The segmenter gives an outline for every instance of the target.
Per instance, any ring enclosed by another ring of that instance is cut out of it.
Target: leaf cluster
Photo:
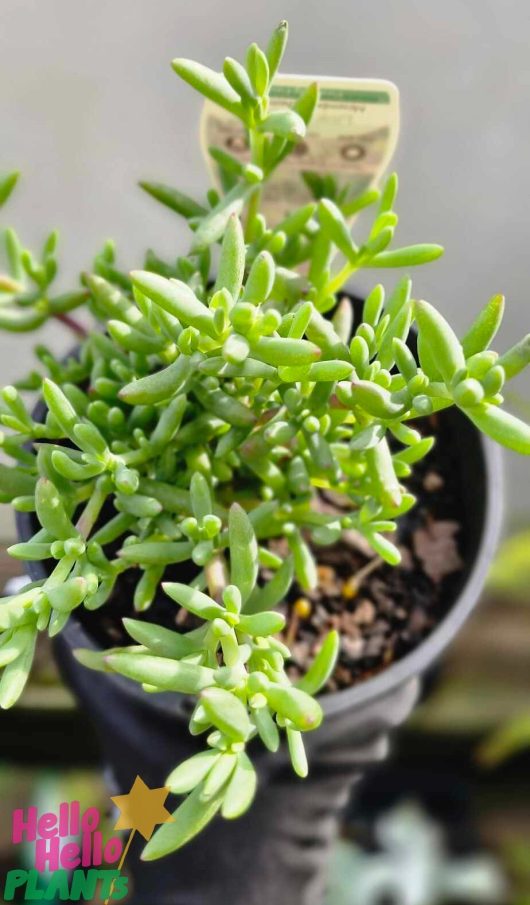
[[[461,340],[436,308],[413,297],[410,277],[401,277],[390,294],[379,284],[369,293],[357,324],[348,297],[339,298],[346,281],[360,268],[409,268],[437,259],[443,250],[436,244],[395,247],[397,177],[391,175],[381,193],[372,189],[360,197],[317,174],[304,174],[315,199],[270,227],[260,207],[262,186],[304,135],[319,98],[313,84],[286,110],[270,109],[270,88],[285,48],[287,25],[281,22],[265,52],[253,43],[243,64],[227,57],[221,74],[187,60],[174,61],[175,72],[199,92],[240,118],[248,134],[249,160],[245,164],[218,147],[210,151],[222,171],[223,187],[199,202],[161,183],[141,183],[149,194],[187,220],[191,236],[190,253],[169,262],[148,251],[142,269],[126,272],[119,267],[113,244],[108,242],[71,292],[55,296],[51,288],[57,269],[55,232],[47,239],[40,259],[24,248],[12,229],[5,233],[7,272],[0,276],[0,324],[11,331],[30,330],[55,317],[82,337],[74,353],[61,361],[45,346],[36,346],[37,366],[26,378],[0,392],[1,445],[15,465],[0,465],[0,500],[34,516],[36,533],[9,549],[15,559],[46,562],[47,576],[2,602],[0,609],[0,706],[12,706],[25,686],[38,632],[59,633],[77,606],[96,611],[116,592],[123,571],[139,575],[130,610],[144,613],[161,591],[200,620],[200,628],[178,634],[137,618],[124,621],[135,646],[98,654],[79,652],[85,665],[129,676],[149,691],[171,691],[198,696],[189,731],[208,734],[206,751],[177,768],[167,782],[176,793],[188,794],[173,823],[162,827],[149,845],[145,857],[156,857],[185,843],[218,811],[231,818],[245,810],[255,793],[255,773],[245,748],[256,734],[273,751],[284,729],[295,771],[306,774],[303,733],[318,726],[322,711],[313,696],[327,680],[337,656],[338,638],[330,634],[303,681],[293,687],[284,668],[291,654],[280,637],[285,620],[275,610],[294,582],[312,591],[318,583],[315,549],[339,541],[345,531],[356,529],[386,562],[397,565],[401,556],[392,538],[401,517],[416,503],[405,483],[413,468],[430,451],[434,438],[418,431],[415,421],[455,404],[480,430],[511,449],[530,454],[530,428],[501,408],[503,385],[530,362],[528,336],[501,356],[489,349],[502,320],[504,299],[494,295]],[[348,220],[363,207],[373,211],[372,226],[363,241],[354,241]],[[168,570],[191,560],[198,574],[189,586],[165,580]],[[45,405],[42,417],[33,414],[24,391],[38,391]],[[71,315],[82,305],[95,325],[88,333]],[[17,179],[13,173],[0,183],[0,201],[6,201]],[[280,559],[269,542],[282,537],[289,555]],[[322,493],[340,502],[335,511],[321,505]],[[417,330],[418,354],[410,352],[411,329]],[[260,578],[260,565],[274,574],[266,585]]]

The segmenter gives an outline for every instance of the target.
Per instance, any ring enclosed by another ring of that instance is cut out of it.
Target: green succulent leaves
[[[13,191],[18,181],[20,174],[18,171],[14,171],[4,176],[0,176],[0,207],[5,204]]]
[[[454,376],[465,367],[465,358],[462,346],[447,322],[439,312],[426,302],[417,302],[415,306],[415,315],[419,333],[422,339],[430,349],[436,360],[438,369],[446,383],[450,383]]]
[[[258,572],[258,551],[256,539],[250,521],[242,508],[235,504],[230,510],[229,525],[230,557],[232,581],[240,591],[242,603],[245,604],[255,586]]]
[[[171,826],[161,826],[142,854],[148,861],[178,848],[195,835],[219,810],[226,819],[236,818],[250,806],[256,790],[256,773],[245,751],[247,743],[257,734],[271,751],[278,748],[281,728],[286,730],[289,748],[293,753],[293,768],[300,773],[304,759],[302,733],[318,728],[322,719],[322,708],[310,694],[325,684],[333,669],[338,652],[338,633],[328,636],[307,676],[295,688],[283,668],[290,651],[275,636],[284,629],[285,619],[279,612],[263,610],[246,615],[244,605],[256,590],[258,549],[253,526],[243,509],[234,503],[229,513],[230,581],[219,593],[219,601],[194,586],[172,582],[162,585],[169,598],[201,621],[201,627],[183,634],[128,618],[123,623],[139,647],[111,651],[94,661],[88,652],[77,652],[82,662],[99,669],[103,667],[142,684],[148,691],[171,691],[198,696],[190,723],[192,734],[207,734],[207,749],[174,768],[166,783],[175,794],[188,795],[176,811]],[[207,518],[211,509],[211,498],[205,479],[197,473],[192,482],[191,498],[196,518]],[[277,583],[268,596],[272,601],[280,589]],[[256,593],[267,597],[267,585]]]
[[[330,174],[302,173],[312,200],[271,226],[261,210],[262,191],[271,175],[305,135],[319,98],[318,85],[309,85],[289,107],[271,104],[271,88],[285,51],[288,24],[281,22],[265,50],[251,43],[243,62],[227,56],[220,72],[183,58],[172,62],[177,75],[202,95],[240,119],[249,153],[238,157],[223,148],[209,148],[223,186],[198,201],[162,182],[142,181],[144,192],[186,221],[191,238],[187,255],[166,261],[150,250],[131,274],[120,268],[113,243],[108,241],[71,291],[55,294],[58,234],[51,232],[38,255],[26,248],[12,229],[4,233],[6,270],[0,273],[0,327],[13,332],[31,331],[54,317],[75,334],[77,351],[62,361],[43,345],[36,346],[36,370],[0,392],[1,447],[13,465],[0,464],[0,500],[35,519],[35,534],[8,550],[15,559],[44,562],[47,577],[2,600],[0,607],[0,707],[12,707],[24,689],[39,632],[59,633],[78,606],[95,611],[122,589],[121,576],[127,570],[135,582],[125,628],[134,644],[106,651],[77,651],[83,665],[138,682],[148,694],[162,692],[194,697],[189,733],[204,737],[205,749],[174,769],[166,783],[184,800],[149,842],[142,856],[149,861],[183,846],[218,813],[230,820],[245,812],[256,794],[257,777],[248,752],[255,737],[272,753],[284,742],[296,774],[309,773],[303,734],[319,728],[323,712],[315,696],[332,678],[341,645],[336,631],[324,638],[306,674],[294,684],[289,677],[285,607],[295,581],[308,594],[319,585],[318,551],[353,529],[389,564],[398,565],[401,555],[394,539],[399,519],[416,503],[406,484],[415,465],[429,454],[434,439],[417,429],[416,421],[455,404],[484,434],[519,453],[530,454],[530,428],[502,408],[504,384],[530,364],[530,338],[526,336],[501,356],[490,348],[501,325],[505,299],[493,295],[460,341],[442,314],[427,302],[413,299],[411,279],[404,275],[388,296],[379,284],[368,294],[359,318],[341,289],[361,268],[409,268],[437,260],[443,249],[432,243],[395,248],[397,177],[392,173],[380,191],[339,184]],[[147,611],[163,593],[174,604],[175,630],[147,621]],[[353,239],[350,219],[363,208],[374,212],[366,237]],[[9,199],[19,174],[0,178],[0,206]],[[34,417],[23,392],[39,392],[44,410]],[[89,328],[75,316],[80,307],[93,319]],[[322,507],[322,494],[341,503]]]

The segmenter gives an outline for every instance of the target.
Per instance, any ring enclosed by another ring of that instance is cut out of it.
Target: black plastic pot
[[[461,510],[465,568],[446,616],[421,645],[380,674],[348,690],[322,697],[326,717],[320,729],[306,736],[311,768],[309,778],[303,781],[293,776],[285,751],[273,756],[255,746],[254,759],[260,778],[259,794],[249,813],[233,823],[217,818],[201,835],[182,850],[156,863],[139,862],[140,839],[128,860],[134,893],[130,901],[137,905],[215,905],[224,900],[232,905],[322,905],[329,850],[337,830],[339,813],[347,801],[352,784],[370,764],[386,756],[390,730],[407,718],[418,696],[421,674],[430,668],[459,629],[479,597],[497,541],[501,518],[501,476],[498,451],[482,438],[467,419],[455,409],[441,414],[441,423],[458,452],[461,476]],[[138,773],[149,786],[160,786],[174,765],[203,747],[203,740],[188,736],[189,701],[178,694],[147,695],[137,685],[121,677],[89,671],[78,664],[71,651],[78,647],[96,647],[74,615],[55,643],[55,653],[63,676],[78,698],[98,733],[113,793],[128,791]],[[17,513],[18,536],[25,541],[35,529],[30,514]],[[28,564],[32,579],[43,578],[44,566],[39,562]],[[87,722],[87,737],[94,729]]]

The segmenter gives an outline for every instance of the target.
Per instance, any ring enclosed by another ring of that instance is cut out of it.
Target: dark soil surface
[[[306,671],[328,631],[333,628],[341,633],[341,645],[338,664],[326,690],[337,691],[357,683],[380,671],[418,646],[447,613],[455,599],[462,577],[464,551],[461,544],[461,526],[459,522],[459,483],[453,438],[442,431],[430,455],[415,467],[415,473],[405,483],[418,499],[416,507],[401,520],[397,542],[402,555],[401,566],[389,566],[376,556],[362,537],[351,531],[339,545],[314,549],[318,556],[320,584],[317,590],[307,593],[295,585],[285,607],[287,622],[284,638],[293,652],[292,674],[294,678]],[[445,420],[440,415],[429,426],[435,429]],[[306,618],[297,614],[305,610],[310,612]]]
[[[419,645],[451,608],[461,583],[465,554],[459,517],[461,496],[458,439],[442,412],[423,427],[437,435],[437,442],[427,458],[414,466],[414,474],[403,483],[417,496],[418,504],[401,519],[397,543],[403,555],[400,567],[389,566],[376,557],[363,538],[350,531],[341,543],[331,547],[316,547],[314,551],[318,559],[320,584],[315,592],[305,593],[295,584],[284,606],[287,623],[284,637],[294,653],[290,667],[293,677],[306,671],[328,630],[338,628],[342,639],[339,661],[328,687],[329,691],[346,688],[378,672]],[[75,613],[91,636],[104,647],[131,643],[121,624],[122,617],[133,615],[132,598],[139,573],[132,569],[124,574],[114,595],[101,610],[93,613],[80,608]],[[190,618],[161,593],[148,611],[135,617],[181,630],[193,627]],[[187,582],[198,570],[190,563],[167,569],[165,579]]]

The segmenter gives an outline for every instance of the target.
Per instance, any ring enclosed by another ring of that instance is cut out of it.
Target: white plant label
[[[376,186],[387,168],[396,148],[399,131],[399,92],[395,84],[385,80],[281,75],[276,77],[271,93],[270,110],[291,105],[308,85],[316,80],[320,89],[320,99],[304,140],[299,142],[294,152],[278,168],[264,187],[262,209],[269,225],[273,226],[293,210],[311,200],[312,195],[302,176],[303,172],[334,176],[340,188],[349,185],[348,200],[352,200],[369,188]],[[207,99],[203,107],[201,122],[201,145],[215,184],[220,188],[219,169],[207,151],[210,146],[220,147],[246,163],[250,156],[244,128],[239,120]]]

